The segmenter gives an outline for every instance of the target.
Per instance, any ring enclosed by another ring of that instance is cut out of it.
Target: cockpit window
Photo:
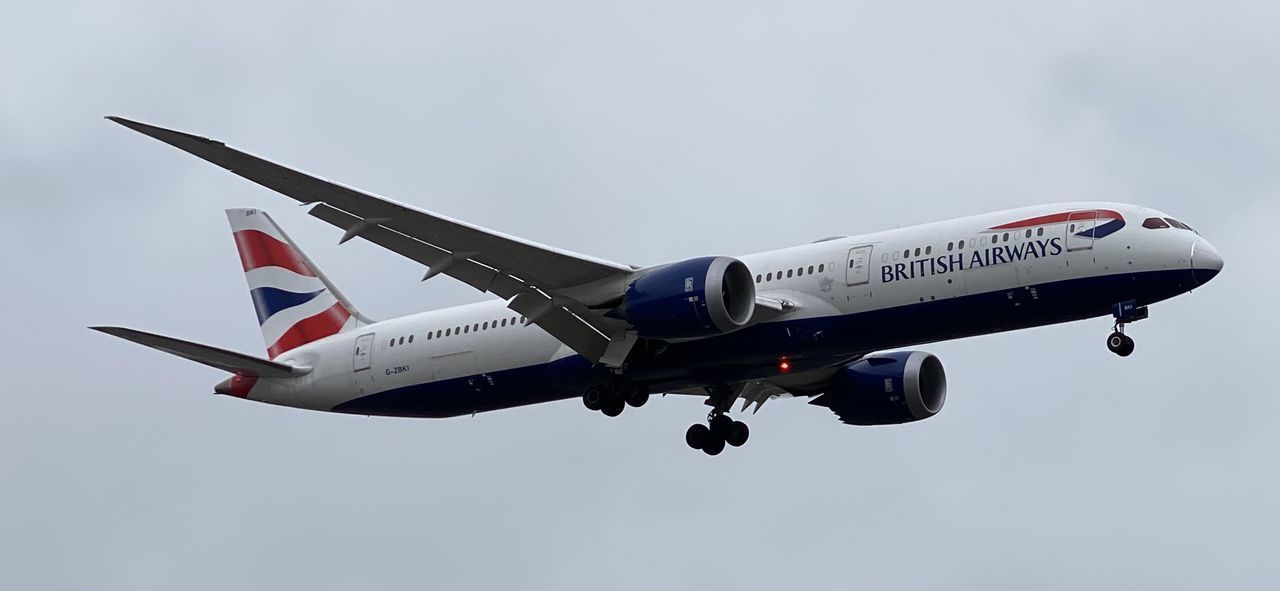
[[[1143,226],[1144,228],[1153,229],[1159,229],[1168,228],[1171,226],[1161,218],[1155,217],[1144,219]]]
[[[1195,231],[1190,227],[1173,218],[1164,218],[1168,223],[1175,228],[1192,231]]]

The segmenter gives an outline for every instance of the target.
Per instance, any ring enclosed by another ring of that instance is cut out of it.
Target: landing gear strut
[[[1135,300],[1131,300],[1114,305],[1112,311],[1115,321],[1113,332],[1107,337],[1107,346],[1110,351],[1122,357],[1127,357],[1134,351],[1135,345],[1134,340],[1125,334],[1125,327],[1128,323],[1138,321],[1148,317],[1148,308],[1144,306],[1138,306]]]
[[[685,442],[692,448],[701,450],[708,455],[714,456],[722,452],[727,444],[734,447],[741,447],[749,437],[749,429],[746,424],[732,419],[725,414],[734,398],[727,387],[712,388],[709,402],[713,407],[707,418],[707,424],[693,424],[686,432]]]

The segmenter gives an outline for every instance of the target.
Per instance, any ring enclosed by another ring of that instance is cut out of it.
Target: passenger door
[[[357,372],[369,370],[371,366],[372,351],[375,334],[369,333],[358,337],[355,342],[353,369]]]
[[[846,268],[846,276],[847,286],[863,285],[869,283],[870,273],[871,256],[873,248],[873,245],[864,245],[851,248],[848,254],[848,258]]]
[[[1067,252],[1092,249],[1094,240],[1094,229],[1097,224],[1098,211],[1079,211],[1070,213],[1067,219],[1065,241]]]

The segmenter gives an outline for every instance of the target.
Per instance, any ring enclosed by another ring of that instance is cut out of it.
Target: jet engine
[[[755,285],[749,270],[741,261],[728,257],[702,257],[665,265],[643,274],[629,285],[621,304],[610,312],[610,316],[624,319],[635,328],[640,336],[663,339],[704,337],[731,332],[746,326],[751,319],[755,305]]]
[[[882,425],[912,422],[932,417],[943,408],[946,392],[946,379],[943,366],[936,356],[922,351],[903,351],[866,357],[843,368],[830,379],[822,395],[813,400],[811,404],[829,407],[844,423],[856,425]]]

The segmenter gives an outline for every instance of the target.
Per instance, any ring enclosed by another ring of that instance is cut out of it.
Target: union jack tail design
[[[232,209],[226,210],[269,357],[273,359],[294,348],[369,323],[314,265],[266,213],[255,209]]]

